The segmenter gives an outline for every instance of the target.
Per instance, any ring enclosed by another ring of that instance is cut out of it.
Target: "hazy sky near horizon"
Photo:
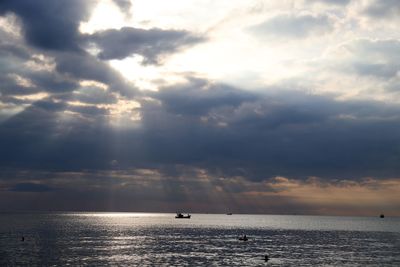
[[[0,2],[0,210],[96,210],[169,211],[285,213],[367,215],[381,213],[400,215],[400,31],[400,2],[393,0],[285,0],[281,1],[243,0],[131,0],[84,0],[34,1],[12,0]]]

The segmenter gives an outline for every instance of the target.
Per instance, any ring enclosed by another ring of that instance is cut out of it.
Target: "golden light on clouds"
[[[24,63],[24,66],[28,68],[33,69],[36,71],[44,71],[51,72],[55,71],[56,64],[53,58],[42,54],[33,54],[30,59]]]
[[[382,212],[386,212],[395,215],[399,215],[400,201],[400,179],[384,179],[380,180],[370,178],[359,181],[339,180],[331,182],[316,178],[310,178],[304,181],[300,180],[290,179],[283,177],[276,177],[272,179],[264,182],[264,189],[245,192],[244,194],[255,199],[260,199],[272,197],[277,197],[291,200],[298,204],[304,205],[318,214],[334,214],[351,215],[358,214],[374,216]]]
[[[94,87],[99,88],[105,90],[109,89],[108,88],[108,85],[105,84],[97,81],[91,80],[83,80],[79,82],[79,85],[82,87]]]
[[[120,116],[126,114],[131,114],[130,118],[134,121],[139,120],[140,120],[140,113],[136,112],[139,108],[140,110],[141,105],[140,103],[136,101],[119,99],[117,103],[108,105],[99,105],[99,107],[103,107],[109,110],[111,115],[114,116]]]
[[[22,87],[27,87],[25,88],[34,87],[34,85],[30,79],[26,78],[23,77],[17,74],[9,74],[8,76],[13,79],[16,83],[18,85]]]
[[[4,16],[0,16],[0,29],[1,29],[9,34],[15,38],[20,39],[18,38],[22,38],[22,30],[19,24],[16,16],[12,14],[7,14]]]
[[[140,113],[140,109],[141,105],[138,101],[119,99],[116,103],[110,104],[94,104],[86,103],[78,101],[68,101],[68,105],[75,107],[95,107],[107,110],[108,114],[111,124],[120,124],[117,122],[124,118],[134,122],[136,121],[140,121],[141,118]],[[74,112],[70,112],[70,114],[74,114]]]
[[[29,95],[15,96],[15,98],[22,100],[37,101],[45,98],[49,96],[49,94],[48,93],[40,92],[42,93],[37,93]]]

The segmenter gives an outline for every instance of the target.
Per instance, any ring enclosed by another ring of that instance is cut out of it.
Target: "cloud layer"
[[[399,192],[400,154],[399,61],[400,37],[388,27],[381,31],[375,29],[383,18],[396,21],[399,15],[394,1],[366,1],[361,4],[350,1],[307,1],[292,9],[284,3],[269,6],[243,9],[225,13],[222,1],[218,22],[205,20],[206,14],[196,13],[206,26],[193,27],[189,20],[175,22],[181,27],[168,27],[168,19],[163,23],[163,16],[147,21],[130,21],[130,12],[136,8],[130,1],[111,1],[107,4],[118,9],[127,25],[119,28],[94,29],[92,33],[81,33],[80,24],[89,20],[98,3],[94,1],[29,1],[0,2],[0,148],[0,209],[132,210],[173,211],[180,209],[219,212],[255,212],[333,214],[371,214],[385,210],[396,215],[400,204],[394,196]],[[152,84],[155,90],[144,90],[141,80]],[[115,61],[128,64],[128,70],[115,67]],[[141,59],[134,64],[128,60]],[[125,75],[130,69],[133,77]]]
[[[159,60],[160,56],[167,54],[176,52],[182,47],[195,44],[202,41],[202,38],[194,36],[185,31],[153,29],[146,30],[128,27],[117,30],[108,30],[96,33],[87,38],[102,50],[98,55],[101,60],[122,59],[136,54],[145,57],[145,63],[156,64]]]
[[[282,14],[268,19],[260,24],[253,26],[249,29],[257,35],[262,37],[265,36],[300,39],[308,37],[311,35],[316,35],[323,34],[332,30],[333,28],[333,20],[325,15],[301,14]]]

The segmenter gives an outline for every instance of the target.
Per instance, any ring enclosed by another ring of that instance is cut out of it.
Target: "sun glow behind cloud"
[[[347,12],[340,13],[338,7],[324,4],[317,4],[308,6],[314,13],[307,11],[301,11],[305,4],[292,1],[285,1],[278,3],[254,1],[250,3],[221,1],[217,3],[197,1],[195,5],[191,2],[171,1],[155,1],[134,1],[132,16],[127,18],[111,2],[103,3],[96,8],[93,16],[85,26],[87,31],[91,32],[108,28],[120,28],[123,24],[146,29],[157,27],[178,29],[185,28],[208,36],[208,41],[165,58],[163,64],[155,66],[143,65],[141,56],[137,55],[119,60],[113,60],[109,63],[129,80],[134,81],[141,90],[156,90],[162,80],[167,83],[176,82],[181,74],[192,73],[217,81],[249,89],[258,89],[265,86],[274,87],[294,87],[313,94],[336,94],[339,100],[359,98],[392,101],[396,101],[393,97],[376,91],[372,95],[367,92],[382,85],[373,80],[336,72],[340,79],[332,78],[333,63],[345,64],[346,51],[341,47],[360,37],[379,38],[379,31],[371,31],[372,24],[362,17],[358,23],[354,19],[355,14],[362,13],[366,6],[356,3],[349,5]],[[295,27],[296,23],[310,26],[310,32],[302,33],[303,27],[292,31],[290,27]],[[100,21],[117,21],[112,25],[102,25]],[[254,27],[260,27],[260,31],[254,35]],[[306,34],[300,38],[290,39],[299,34]],[[314,21],[316,32],[311,32]],[[363,85],[354,88],[354,82]],[[103,19],[112,16],[115,20]],[[326,11],[331,11],[330,15],[324,15]],[[321,28],[321,24],[326,23],[325,28]],[[264,27],[274,25],[271,29]],[[267,30],[273,33],[265,34]]]
[[[99,1],[92,11],[91,16],[89,20],[81,23],[79,28],[82,33],[92,34],[96,31],[104,30],[109,29],[118,29],[126,25],[128,22],[123,15],[116,5],[110,0],[102,0],[104,1]]]
[[[179,72],[175,74],[173,71],[177,69],[170,69],[168,65],[159,66],[149,65],[142,65],[143,57],[138,56],[134,56],[120,60],[111,60],[110,65],[120,72],[126,79],[133,82],[142,90],[148,90],[157,91],[160,85],[166,85],[176,83],[184,80]]]
[[[245,4],[240,1],[234,3],[223,1],[216,3],[197,1],[195,5],[191,2],[171,1],[134,1],[133,6],[134,11],[128,19],[111,1],[101,2],[94,10],[91,19],[86,23],[81,23],[81,31],[89,33],[107,29],[117,29],[123,26],[132,26],[145,29],[156,28],[188,29],[208,36],[208,41],[166,58],[162,64],[157,66],[143,65],[141,55],[135,55],[128,58],[117,60],[111,60],[110,64],[129,80],[134,81],[141,90],[156,90],[161,80],[173,82],[179,74],[192,73],[218,81],[251,89],[257,89],[266,85],[277,85],[295,81],[300,77],[304,80],[308,75],[309,83],[318,86],[320,71],[315,76],[315,69],[310,71],[310,65],[319,65],[323,62],[325,53],[329,47],[325,45],[328,41],[332,46],[343,41],[343,34],[330,36],[317,36],[308,40],[297,40],[293,42],[278,36],[264,37],[260,34],[254,37],[251,33],[251,27],[263,22],[267,17],[267,21],[281,16],[283,10],[291,12],[297,12],[290,0],[279,4],[254,2]],[[319,92],[326,92],[331,93],[332,89],[321,88]],[[309,85],[300,82],[294,85],[300,87]],[[272,11],[266,16],[265,13],[270,7]],[[337,20],[336,24],[340,25],[339,18],[331,18]],[[345,94],[349,96],[348,87]],[[313,92],[318,93],[315,87]],[[195,11],[192,6],[197,6]]]
[[[165,59],[162,65],[156,66],[143,66],[141,55],[136,55],[120,60],[113,60],[109,63],[129,80],[135,81],[140,89],[156,90],[159,80],[174,82],[176,74],[195,73],[215,80],[249,88],[257,88],[266,84],[273,84],[282,80],[301,74],[303,70],[299,64],[292,64],[309,58],[309,52],[304,53],[301,49],[296,49],[292,46],[282,46],[282,42],[276,42],[272,40],[260,42],[247,32],[247,27],[260,20],[261,16],[252,13],[251,10],[246,13],[237,7],[227,11],[221,8],[225,5],[229,6],[227,2],[212,5],[220,8],[208,8],[210,3],[198,2],[195,13],[193,9],[193,3],[187,4],[177,1],[168,2],[156,1],[134,1],[134,11],[131,18],[126,19],[116,6],[109,2],[101,2],[94,10],[92,16],[87,23],[81,23],[81,32],[90,33],[107,29],[117,29],[123,26],[134,26],[146,29],[155,27],[180,29],[184,26],[187,29],[196,31],[200,33],[210,35],[207,43],[201,44]],[[227,20],[225,15],[238,13],[241,17]],[[247,3],[245,10],[249,10],[249,5]],[[198,25],[203,25],[200,29]]]

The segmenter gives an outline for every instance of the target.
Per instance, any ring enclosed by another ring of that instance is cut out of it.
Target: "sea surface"
[[[400,218],[356,217],[305,216],[261,215],[238,215],[192,214],[192,219],[174,219],[175,214],[147,213],[46,213],[35,214],[19,213],[0,213],[0,266],[79,266],[83,265],[98,266],[400,266]],[[249,241],[240,241],[237,237],[245,234]],[[271,259],[267,262],[263,261],[266,254]]]

